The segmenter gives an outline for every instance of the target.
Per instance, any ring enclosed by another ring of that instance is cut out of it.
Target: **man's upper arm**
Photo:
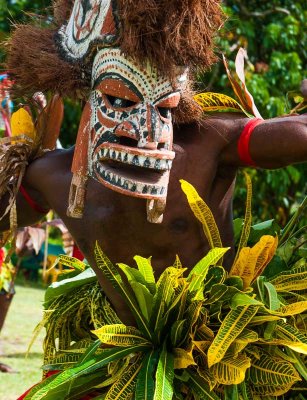
[[[246,148],[255,165],[259,167],[271,169],[283,167],[290,164],[307,161],[307,137],[306,116],[292,116],[288,117],[281,117],[263,121],[263,123],[257,125],[251,133],[249,142]],[[242,166],[246,165],[240,157],[238,150],[238,144],[243,130],[248,120],[237,120],[237,126],[231,131],[229,131],[229,136],[230,142],[224,149],[221,156],[221,162],[230,165]]]

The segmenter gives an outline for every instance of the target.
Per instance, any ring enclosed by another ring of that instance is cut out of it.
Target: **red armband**
[[[43,214],[47,214],[49,211],[49,209],[45,209],[43,208],[34,201],[22,185],[20,185],[19,191],[23,196],[26,201],[32,209],[39,213]]]
[[[264,122],[264,120],[259,118],[254,118],[249,121],[245,126],[242,132],[238,141],[238,154],[240,159],[243,163],[243,164],[251,166],[256,166],[256,164],[252,158],[251,157],[249,149],[249,144],[251,135],[255,127]]]

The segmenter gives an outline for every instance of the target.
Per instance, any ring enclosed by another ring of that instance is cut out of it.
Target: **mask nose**
[[[158,143],[164,143],[170,140],[170,130],[168,124],[165,124],[162,120],[158,109],[150,104],[146,104],[146,110],[144,110],[140,119],[140,125],[139,134],[140,132],[139,138],[138,147],[143,147],[155,149],[158,145]]]
[[[162,125],[159,113],[158,112],[151,104],[148,104],[146,108],[146,120],[143,118],[141,118],[140,125],[140,140],[142,137],[147,138],[148,143],[149,142],[159,142],[161,137]]]
[[[142,103],[129,116],[125,117],[125,119],[122,123],[118,125],[115,131],[116,137],[124,136],[137,141],[137,147],[142,148],[157,149],[159,143],[165,143],[170,141],[172,130],[170,124],[163,121],[158,109],[151,104],[146,104]]]

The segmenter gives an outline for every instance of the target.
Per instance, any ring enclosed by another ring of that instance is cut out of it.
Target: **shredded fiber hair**
[[[82,71],[80,65],[67,63],[59,56],[54,40],[55,29],[49,29],[28,25],[18,25],[9,42],[9,54],[7,62],[8,71],[15,82],[13,89],[14,96],[25,96],[30,97],[37,91],[45,92],[50,91],[56,92],[62,95],[67,95],[76,98],[77,92],[85,89],[86,85],[82,78]]]
[[[74,0],[54,0],[53,2],[54,14],[54,18],[56,25],[60,26],[66,22],[69,19],[72,8],[73,8]]]
[[[134,0],[118,0],[119,13],[121,22],[120,45],[122,51],[140,61],[148,59],[161,71],[168,75],[172,73],[174,66],[186,66],[207,69],[216,60],[213,52],[215,36],[223,21],[223,14],[218,0],[143,0],[136,3]]]

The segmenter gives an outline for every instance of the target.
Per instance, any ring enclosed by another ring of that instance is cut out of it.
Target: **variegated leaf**
[[[206,276],[211,265],[215,265],[228,250],[230,248],[214,248],[209,251],[207,255],[203,258],[193,267],[188,276],[187,280],[191,282],[189,288],[189,292],[193,292],[199,289]]]
[[[250,321],[250,325],[254,325],[254,326],[263,324],[269,322],[273,321],[277,321],[281,319],[281,317],[273,315],[264,315],[262,316],[256,316]]]
[[[221,326],[215,338],[208,351],[208,362],[209,368],[213,365],[217,363],[222,360],[226,352],[231,344],[239,335],[258,311],[259,306],[247,306],[243,307],[239,307],[236,309],[229,312],[223,321]]]
[[[58,258],[58,260],[61,264],[70,268],[72,268],[78,271],[84,271],[86,266],[86,264],[76,258],[64,255],[60,255]]]
[[[183,339],[183,331],[186,321],[186,319],[182,319],[184,320],[178,320],[173,323],[171,330],[171,340],[173,347],[176,347]]]
[[[220,112],[218,111],[227,112],[245,112],[238,102],[232,98],[226,95],[220,93],[206,92],[195,94],[194,99],[201,107],[204,112]]]
[[[156,286],[155,285],[155,281],[153,267],[152,267],[150,259],[147,259],[139,256],[135,256],[134,259],[136,261],[138,268],[140,272],[143,276],[148,286],[148,288],[153,295],[154,295]]]
[[[289,384],[276,386],[268,385],[254,386],[253,388],[254,396],[259,395],[259,398],[258,396],[256,397],[260,399],[265,398],[272,398],[272,396],[278,396],[278,397],[283,395],[290,391],[290,390],[293,385],[293,382]]]
[[[209,387],[211,391],[212,391],[217,384],[217,383],[213,375],[210,371],[210,370],[206,368],[207,369],[200,369],[198,366],[197,371],[200,377],[204,379],[207,384],[209,384]]]
[[[289,361],[294,364],[295,367],[297,371],[298,371],[305,381],[307,381],[307,366],[306,364],[300,355],[288,348],[289,349],[286,349],[287,356],[291,359],[287,361]],[[283,354],[284,356],[284,351]]]
[[[128,355],[132,353],[142,352],[148,348],[145,346],[133,346],[126,348],[118,348],[106,349],[102,355],[98,355],[94,357],[82,364],[72,368],[68,369],[63,372],[59,374],[49,383],[36,392],[34,396],[31,397],[31,400],[37,400],[46,399],[48,394],[50,391],[60,387],[62,385],[66,385],[78,379],[78,378],[96,371],[111,362],[115,360],[123,358]]]
[[[127,369],[129,365],[130,360],[130,356],[123,360],[125,361],[119,360],[113,364],[117,363],[116,364],[116,368],[110,368],[110,364],[108,367],[109,377],[103,380],[103,382],[96,386],[97,389],[107,387],[114,384],[119,379],[120,379],[123,374]]]
[[[257,259],[257,255],[252,253],[252,249],[249,247],[243,247],[239,253],[237,258],[230,271],[229,276],[238,276],[242,278],[245,289],[248,288],[253,278]]]
[[[137,383],[135,393],[135,400],[153,400],[154,396],[155,389],[154,372],[156,368],[158,361],[158,350],[152,350],[145,356],[142,362],[142,367],[140,371],[137,379]]]
[[[250,176],[245,172],[244,173],[246,183],[247,193],[246,202],[245,213],[244,222],[241,234],[237,252],[236,255],[233,265],[235,265],[237,259],[242,249],[246,246],[250,232],[251,225],[252,219],[251,209],[252,191],[252,184]],[[229,275],[235,275],[242,276],[235,273],[231,270]]]
[[[92,331],[99,339],[102,343],[115,346],[125,347],[139,345],[137,344],[151,346],[151,344],[147,339],[143,337],[142,333],[134,327],[129,327],[122,324],[116,324],[112,325],[103,325],[100,329]]]
[[[207,357],[206,352],[212,342],[212,340],[201,340],[203,341],[196,340],[198,341],[194,340],[192,342],[195,351],[199,351],[206,359]]]
[[[175,293],[174,287],[176,286],[178,278],[181,274],[181,271],[175,268],[170,267],[165,270],[161,275],[157,283],[157,288],[156,292],[154,296],[152,314],[150,321],[150,325],[154,333],[160,335],[160,330],[158,329],[161,324],[162,320],[164,325],[166,320],[163,320],[165,313],[168,309],[172,303],[174,299]]]
[[[147,287],[138,282],[132,281],[129,283],[133,290],[139,305],[140,310],[148,322],[150,318],[152,313],[153,301],[153,296],[150,292]]]
[[[264,306],[263,303],[262,303],[245,293],[241,292],[234,294],[230,301],[230,305],[231,309],[235,309],[240,306],[254,305],[259,306]]]
[[[268,300],[269,309],[274,311],[278,309],[279,308],[281,304],[276,290],[274,286],[269,282],[264,282],[264,287],[265,287]]]
[[[307,265],[304,265],[297,268],[292,269],[288,271],[284,271],[269,281],[274,285],[277,292],[283,292],[301,290],[307,290]]]
[[[225,57],[223,55],[223,60],[227,75],[232,87],[242,106],[247,112],[257,117],[257,118],[261,118],[260,114],[256,107],[252,96],[247,89],[245,82],[244,71],[244,59],[246,52],[244,49],[240,48],[237,54],[236,61],[235,60],[236,69],[238,80],[234,77],[232,75]]]
[[[124,273],[125,274],[128,281],[130,283],[133,281],[135,281],[144,285],[145,286],[146,286],[146,282],[144,277],[138,269],[134,268],[122,263],[117,263],[117,265]]]
[[[224,385],[236,385],[241,383],[244,381],[246,372],[248,368],[250,368],[251,364],[251,360],[245,354],[240,354],[236,357],[225,357],[218,363],[212,366],[210,370],[214,377],[217,382]]]
[[[189,375],[189,380],[188,382],[189,386],[199,399],[204,400],[219,400],[219,397],[212,391],[211,390],[205,379],[204,379],[191,370],[187,370],[187,371]]]
[[[253,250],[258,254],[257,258],[257,262],[255,268],[254,276],[252,282],[250,283],[253,283],[258,276],[260,276],[265,269],[268,264],[272,259],[275,254],[278,244],[278,236],[274,237],[269,235],[263,235],[260,239],[258,243],[253,247]],[[261,250],[258,253],[257,249],[258,245]]]
[[[173,396],[174,386],[173,388],[174,372],[174,358],[173,354],[169,353],[166,348],[165,344],[164,344],[158,363],[156,374],[156,384],[154,396],[154,400],[172,400]]]
[[[287,316],[291,316],[299,314],[302,314],[307,311],[307,301],[300,301],[298,302],[286,305],[276,310],[276,313],[279,313],[277,314],[284,317]]]
[[[251,343],[257,342],[258,340],[258,333],[249,329],[245,328],[242,332],[234,341],[229,348],[228,352],[234,356],[232,357],[235,357],[240,353]]]
[[[208,326],[204,324],[203,324],[197,329],[196,333],[196,337],[201,337],[203,341],[204,339],[208,340],[213,340],[214,336],[214,332]]]
[[[250,387],[247,383],[247,382],[243,381],[240,385],[238,385],[239,392],[241,396],[240,395],[240,400],[256,400],[255,397],[254,397]]]
[[[304,335],[301,331],[294,327],[289,324],[282,321],[278,321],[277,324],[276,329],[278,336],[287,339],[285,340],[289,340],[293,343],[291,345],[289,344],[286,346],[288,347],[295,351],[305,354],[307,354],[307,340],[306,335]]]
[[[131,366],[125,371],[117,382],[115,382],[109,390],[104,400],[126,400],[134,393],[138,374],[142,366],[141,358],[139,357],[134,363],[130,365]]]
[[[148,324],[146,320],[142,314],[138,306],[135,298],[133,294],[128,291],[126,286],[123,281],[118,271],[108,258],[103,252],[98,243],[96,241],[95,251],[94,249],[96,263],[99,269],[101,269],[107,279],[108,279],[115,289],[119,290],[133,314],[136,320],[139,327],[144,333],[148,338],[151,338],[152,334],[149,328]]]
[[[181,269],[182,268],[182,264],[180,259],[178,255],[176,255],[176,258],[174,263],[173,266],[175,268]]]
[[[192,365],[197,365],[194,360],[192,353],[185,350],[181,348],[175,348],[174,350],[173,348],[174,362],[174,369],[185,369]]]
[[[244,285],[244,289],[248,288],[253,282],[263,271],[274,255],[277,247],[278,240],[272,236],[268,235],[263,235],[259,241],[251,248],[247,247],[243,247],[231,270],[230,275],[235,275],[239,276],[243,279]]]
[[[258,387],[268,386],[275,387],[276,390],[281,387],[288,386],[290,385],[290,387],[296,382],[301,380],[297,372],[292,364],[282,359],[276,358],[269,354],[262,352],[259,360],[255,359],[252,359],[252,365],[250,369],[250,378],[253,383],[254,387],[260,388]]]

